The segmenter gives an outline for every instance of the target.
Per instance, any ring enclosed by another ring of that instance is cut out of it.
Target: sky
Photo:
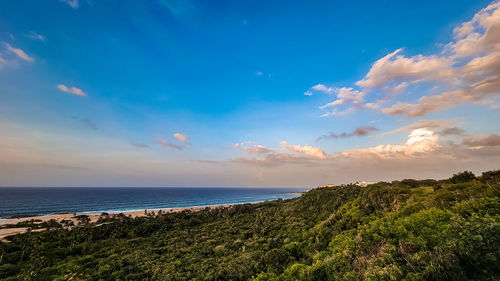
[[[458,171],[471,170],[477,174],[500,167],[500,2],[474,0],[446,1],[299,1],[91,0],[0,1],[0,186],[57,186],[302,187],[363,181],[395,180],[406,178],[445,178]]]

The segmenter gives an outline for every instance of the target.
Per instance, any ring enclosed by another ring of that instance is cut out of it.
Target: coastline
[[[53,219],[59,222],[66,220],[72,221],[76,225],[78,222],[76,216],[85,215],[89,217],[91,223],[95,223],[103,213],[108,213],[109,215],[124,214],[125,216],[129,216],[133,218],[147,216],[146,212],[150,213],[152,212],[173,213],[181,212],[186,210],[195,211],[199,211],[207,208],[211,209],[228,207],[243,204],[254,204],[260,202],[247,202],[245,203],[225,204],[217,205],[195,206],[174,208],[154,209],[136,210],[121,212],[112,212],[90,213],[81,212],[77,213],[64,213],[44,215],[40,215],[18,218],[0,218],[0,226],[17,224],[18,223],[33,220],[39,220],[39,223],[47,222]],[[3,241],[5,237],[13,235],[25,233],[28,229],[27,227],[16,227],[14,228],[0,228],[0,241]],[[45,229],[36,229],[32,231],[41,231]]]

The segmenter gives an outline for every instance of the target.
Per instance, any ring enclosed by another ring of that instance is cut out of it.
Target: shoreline
[[[71,221],[76,225],[78,224],[77,216],[85,215],[89,217],[91,223],[96,223],[102,214],[115,215],[122,214],[133,218],[140,217],[145,217],[152,212],[157,213],[160,211],[165,214],[168,213],[176,213],[188,210],[195,212],[208,208],[210,209],[231,207],[231,206],[247,204],[254,204],[282,199],[283,200],[299,197],[300,196],[295,196],[288,198],[279,198],[271,200],[243,202],[209,205],[201,205],[180,207],[164,208],[152,208],[122,210],[83,211],[77,212],[64,212],[48,214],[15,214],[8,217],[0,218],[0,241],[6,241],[5,237],[18,234],[26,233],[29,227],[17,226],[10,228],[1,228],[6,225],[15,225],[19,223],[35,220],[36,225],[37,224],[54,220],[60,223],[64,220]],[[307,191],[302,191],[300,192],[289,192],[286,194],[302,194]],[[32,229],[32,231],[41,231],[46,229],[42,228],[40,229]]]
[[[170,208],[149,209],[139,210],[133,210],[121,212],[111,212],[87,213],[83,212],[71,213],[63,213],[44,215],[40,215],[18,218],[0,218],[0,227],[7,225],[14,225],[21,222],[25,222],[33,220],[39,220],[37,223],[47,222],[53,219],[60,223],[63,220],[67,220],[72,221],[75,225],[79,222],[76,217],[81,215],[85,215],[89,217],[90,223],[94,223],[105,213],[112,215],[124,214],[125,216],[129,216],[133,218],[142,217],[146,217],[147,213],[163,211],[161,213],[176,213],[188,210],[195,212],[208,208],[210,209],[223,208],[244,204],[254,204],[266,201],[259,201],[255,202],[251,202],[227,204],[211,205]],[[13,228],[0,228],[0,241],[5,241],[6,236],[21,234],[27,232],[28,228],[26,227],[15,227]],[[31,231],[41,231],[45,229],[35,229]]]
[[[278,200],[280,199],[271,199],[273,200],[256,201],[242,202],[230,203],[214,204],[204,205],[182,206],[176,207],[154,208],[135,209],[113,210],[82,211],[72,212],[58,212],[42,214],[16,214],[4,217],[0,217],[0,226],[7,224],[11,224],[9,222],[17,221],[16,223],[20,221],[24,221],[34,219],[38,219],[53,216],[64,216],[68,215],[72,216],[77,215],[86,215],[91,216],[95,215],[99,216],[104,213],[111,215],[123,214],[127,215],[131,214],[140,213],[138,212],[144,213],[145,210],[149,212],[153,211],[155,212],[159,211],[166,212],[172,211],[176,212],[188,209],[194,209],[198,210],[203,208],[224,207],[236,205],[249,204],[261,203],[261,202]],[[285,200],[287,199],[279,198]]]
[[[25,221],[36,220],[40,220],[43,222],[47,221],[51,219],[73,219],[74,216],[85,215],[89,216],[89,218],[100,217],[104,213],[111,215],[123,214],[127,216],[137,217],[146,216],[144,212],[156,212],[161,211],[164,213],[173,213],[180,212],[186,210],[196,211],[208,208],[227,207],[235,205],[244,204],[253,204],[258,203],[264,201],[259,201],[255,202],[235,203],[212,205],[191,206],[185,207],[164,208],[146,209],[135,209],[123,211],[100,211],[78,212],[70,213],[72,212],[65,212],[49,214],[37,215],[39,214],[29,214],[25,216],[21,215],[12,215],[15,216],[22,216],[24,217],[4,218],[0,218],[0,226],[10,224],[14,224]]]
[[[304,191],[290,192],[284,193],[287,194],[300,195],[287,198],[278,198],[272,199],[251,201],[239,202],[232,202],[216,204],[185,206],[174,207],[156,208],[113,210],[114,209],[108,210],[85,211],[69,212],[58,212],[42,214],[30,213],[32,214],[15,214],[7,216],[0,217],[0,226],[7,224],[16,223],[21,221],[25,221],[33,219],[38,219],[47,217],[51,216],[68,215],[89,215],[87,216],[97,215],[99,216],[104,213],[108,213],[110,215],[115,215],[121,213],[127,215],[131,213],[143,212],[146,210],[149,212],[153,211],[157,211],[168,212],[172,210],[176,211],[194,208],[198,210],[206,207],[210,208],[214,207],[229,206],[245,204],[252,204],[264,202],[269,201],[282,200],[286,200],[298,197],[302,194],[306,193],[308,190]]]

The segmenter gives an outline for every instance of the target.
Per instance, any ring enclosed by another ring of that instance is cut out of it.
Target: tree
[[[449,179],[451,183],[461,183],[471,181],[476,179],[476,176],[470,171],[463,171],[463,172],[455,174]]]

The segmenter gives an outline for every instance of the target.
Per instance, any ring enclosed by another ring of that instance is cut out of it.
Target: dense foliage
[[[158,214],[133,219],[122,215],[116,216],[104,215],[96,225],[82,217],[76,226],[49,223],[47,231],[33,232],[9,237],[10,242],[0,243],[0,278],[6,280],[332,280],[500,280],[500,171],[494,171],[477,178],[470,172],[458,174],[447,180],[408,180],[378,183],[364,187],[353,185],[313,189],[299,198],[190,212]]]

